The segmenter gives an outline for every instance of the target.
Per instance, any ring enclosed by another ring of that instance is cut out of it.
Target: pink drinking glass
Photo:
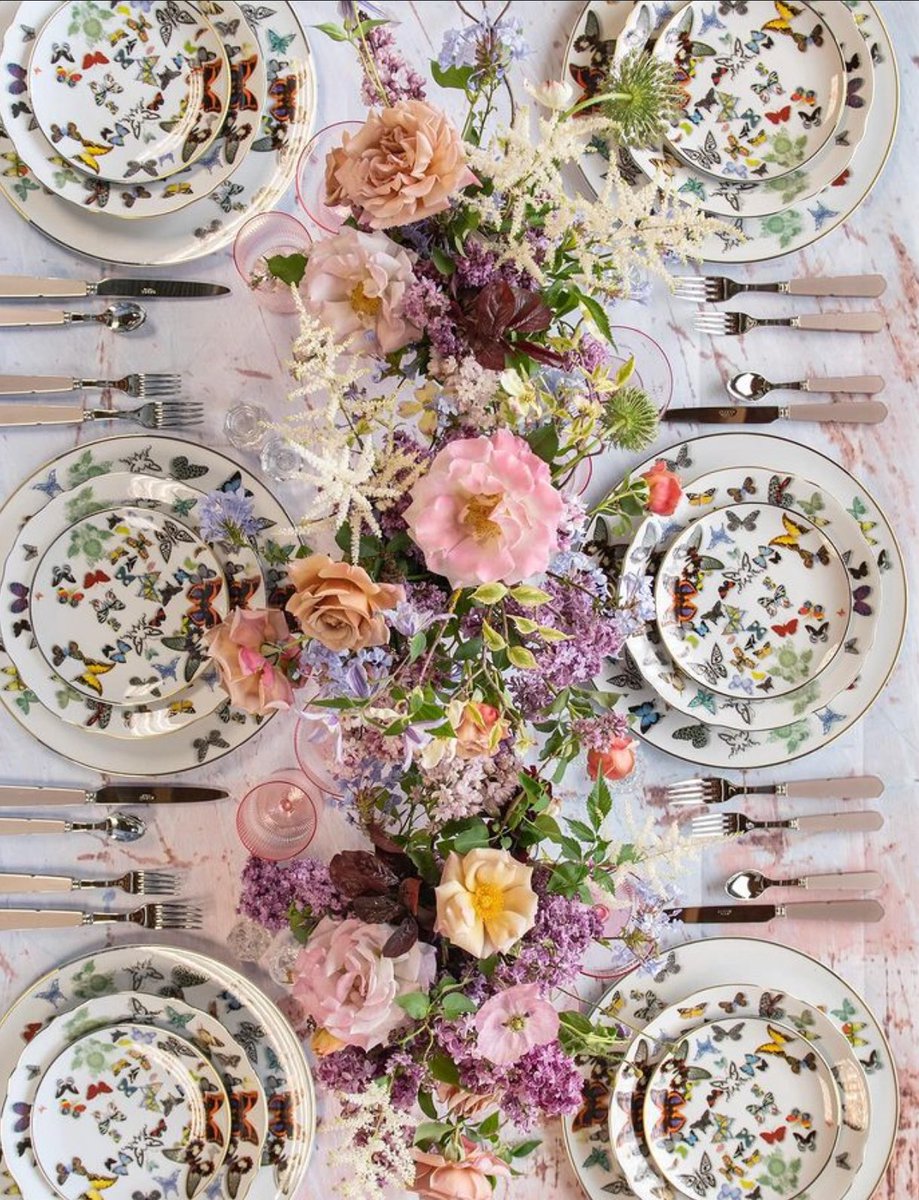
[[[613,365],[621,366],[632,356],[635,361],[635,368],[629,382],[643,389],[656,404],[659,418],[666,412],[672,397],[674,386],[673,370],[669,359],[657,341],[643,330],[634,327],[614,325],[612,330],[613,338]]]
[[[297,762],[302,773],[324,794],[335,799],[340,799],[344,794],[331,775],[328,764],[333,757],[333,734],[324,732],[318,723],[300,719],[296,721],[294,732],[294,751]]]
[[[311,780],[298,770],[288,769],[276,773],[268,779],[254,786],[241,800],[237,810],[236,821],[238,836],[248,851],[256,857],[271,861],[283,861],[293,858],[304,851],[313,839],[318,824],[317,803],[321,798]]]
[[[292,215],[276,211],[258,213],[241,227],[234,242],[233,252],[234,262],[240,276],[247,287],[264,307],[276,313],[293,314],[296,308],[289,286],[270,274],[266,260],[276,255],[308,254],[312,239],[306,227]]]
[[[318,131],[306,146],[299,161],[296,179],[296,192],[299,204],[311,221],[327,233],[336,233],[349,214],[349,206],[331,206],[325,203],[325,169],[327,153],[341,144],[343,132],[353,133],[363,125],[361,121],[339,121],[331,124]]]

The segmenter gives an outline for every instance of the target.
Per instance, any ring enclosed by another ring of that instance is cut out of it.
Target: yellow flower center
[[[523,1014],[515,1014],[504,1023],[506,1028],[513,1032],[522,1032],[525,1028],[527,1023],[526,1018]]]
[[[501,526],[490,518],[502,499],[502,494],[476,494],[468,502],[460,517],[461,523],[476,541],[484,542],[494,540],[501,536]]]
[[[489,921],[500,915],[505,909],[503,891],[498,885],[482,882],[477,883],[471,894],[473,908],[479,918],[483,921]]]
[[[382,306],[382,299],[378,297],[371,297],[366,294],[362,283],[358,283],[349,294],[349,302],[353,310],[360,315],[376,317]]]

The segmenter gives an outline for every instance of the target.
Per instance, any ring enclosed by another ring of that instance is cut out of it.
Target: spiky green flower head
[[[615,128],[616,138],[626,145],[642,147],[652,146],[660,140],[679,106],[681,92],[676,82],[672,65],[641,51],[635,51],[610,68],[610,73],[602,91],[601,110]]]
[[[645,391],[635,386],[624,386],[617,391],[605,402],[602,420],[603,429],[614,444],[628,451],[640,451],[655,439],[658,429],[657,407]]]

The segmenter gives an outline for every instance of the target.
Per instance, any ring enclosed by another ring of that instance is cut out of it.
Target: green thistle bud
[[[616,129],[617,136],[624,144],[643,147],[651,146],[660,140],[679,106],[680,91],[676,83],[672,66],[643,52],[633,52],[612,68],[601,94],[600,109]]]
[[[605,406],[602,418],[603,429],[614,444],[630,451],[639,451],[652,442],[657,435],[658,423],[656,406],[641,388],[625,386],[612,395]]]

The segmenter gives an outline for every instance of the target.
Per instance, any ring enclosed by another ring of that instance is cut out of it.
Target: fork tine
[[[144,893],[153,895],[158,894],[162,895],[173,894],[177,891],[177,880],[176,876],[168,873],[154,870],[149,871],[139,870],[134,873],[136,882],[140,891]]]
[[[154,928],[159,929],[192,929],[201,928],[202,920],[202,909],[182,903],[163,902],[154,904],[149,906]]]
[[[676,781],[667,785],[665,790],[669,793],[690,790],[696,790],[707,787],[711,787],[715,781],[710,777],[694,777],[694,778]]]

